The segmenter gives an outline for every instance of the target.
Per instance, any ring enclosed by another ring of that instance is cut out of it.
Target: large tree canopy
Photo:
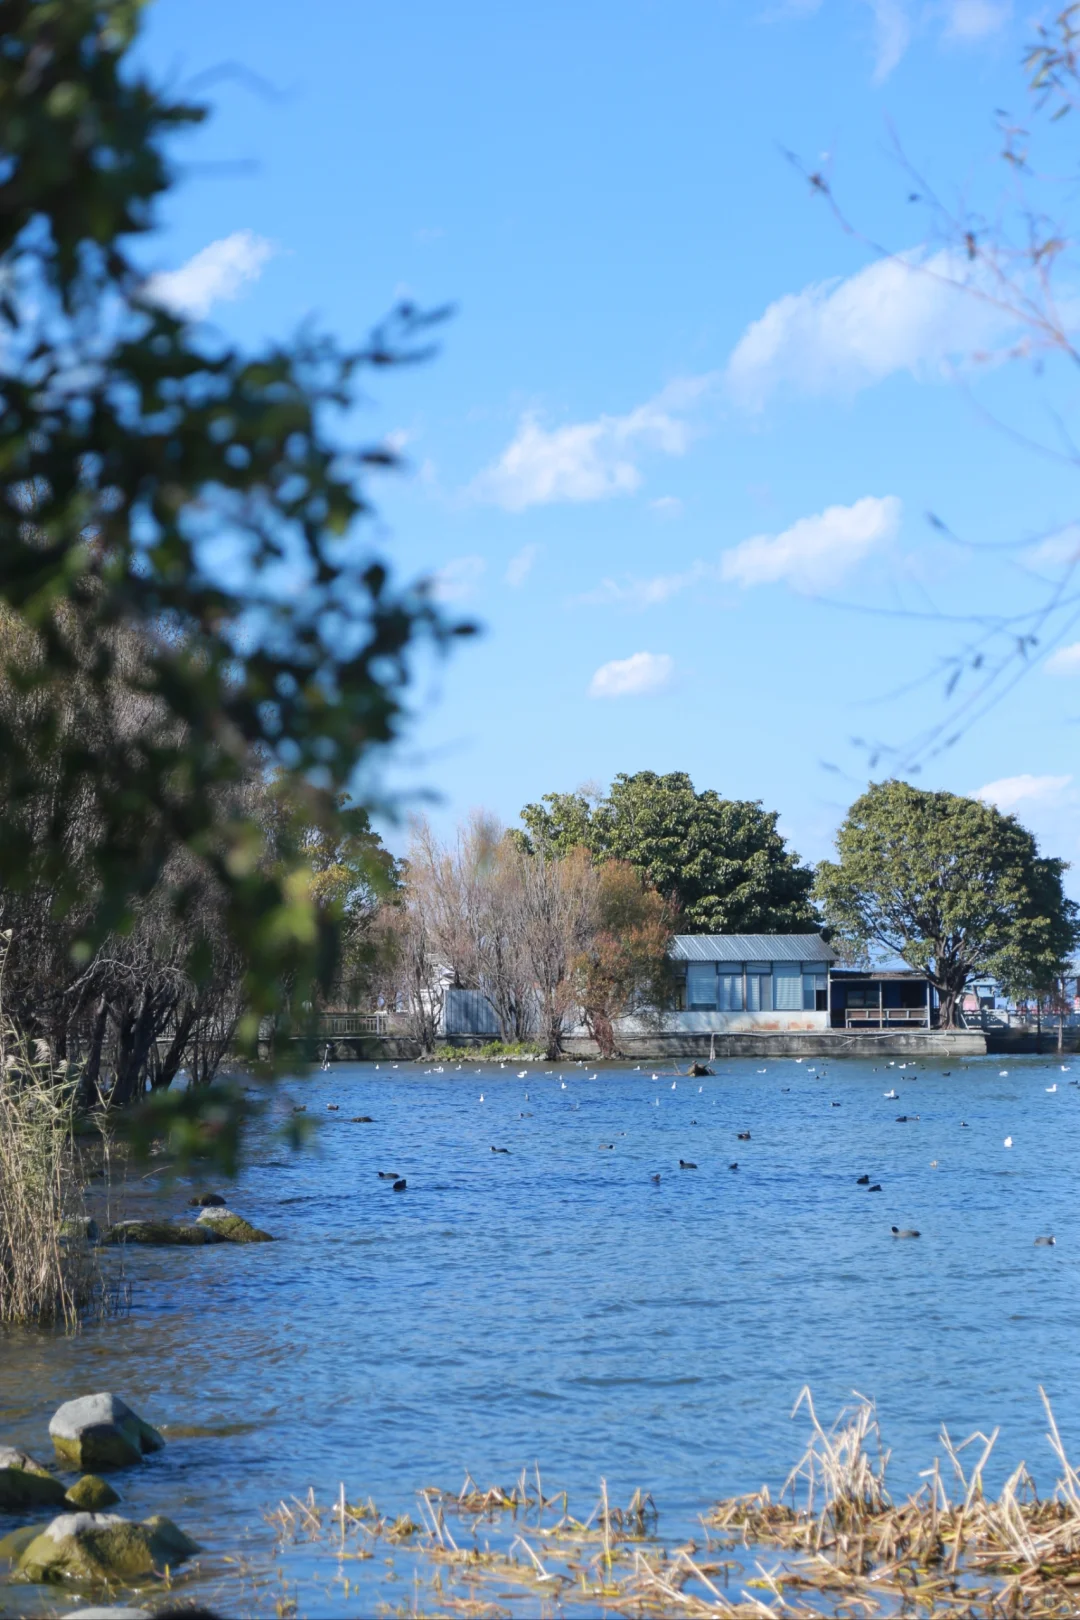
[[[583,793],[545,795],[541,803],[527,805],[520,814],[532,846],[560,851],[582,844],[597,857],[626,861],[680,912],[682,929],[696,933],[801,932],[820,926],[809,901],[814,876],[787,847],[777,828],[777,813],[764,810],[758,801],[724,800],[712,789],[697,793],[688,774],[643,772],[617,775],[607,795],[598,799]]]
[[[963,989],[973,974],[993,972],[1009,982],[1050,983],[1080,938],[1077,906],[1065,897],[1061,883],[1066,862],[1040,856],[1034,837],[1014,818],[981,801],[943,792],[926,792],[892,779],[873,786],[854,803],[837,836],[838,861],[819,864],[815,891],[836,934],[858,954],[893,953],[928,975],[940,995],[943,1024],[953,1026]]]
[[[351,445],[337,428],[356,399],[359,371],[418,354],[414,339],[426,323],[407,307],[368,343],[349,351],[313,334],[249,355],[159,305],[130,245],[153,225],[155,201],[172,185],[167,144],[206,111],[162,96],[131,59],[141,7],[137,0],[2,0],[0,10],[0,605],[11,633],[0,640],[0,676],[29,700],[0,712],[0,894],[34,886],[51,892],[56,910],[83,918],[77,958],[86,962],[110,931],[128,931],[168,870],[204,872],[220,897],[221,926],[244,960],[245,1035],[290,992],[333,975],[341,911],[321,897],[307,856],[312,827],[328,846],[367,836],[367,818],[344,807],[360,764],[399,729],[409,646],[418,633],[441,641],[449,631],[422,588],[397,588],[360,527],[369,510],[361,475],[392,460],[385,450]],[[59,822],[35,824],[8,811],[46,797],[52,805],[91,804],[79,861],[72,861]],[[237,789],[256,771],[274,777],[277,802],[274,855]],[[93,732],[73,720],[73,687],[96,718]],[[117,654],[135,636],[143,655],[125,663]],[[182,913],[188,896],[182,880],[171,899]]]

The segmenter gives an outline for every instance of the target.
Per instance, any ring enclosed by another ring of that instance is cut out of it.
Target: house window
[[[803,1011],[822,1011],[827,1010],[827,981],[825,975],[821,973],[803,973]]]
[[[746,993],[747,1011],[772,1011],[772,987],[771,964],[747,963]]]
[[[686,978],[686,1006],[693,1010],[715,1010],[717,1003],[717,979],[715,965],[711,963],[688,963]]]
[[[741,970],[737,972],[724,971],[717,975],[718,1007],[723,1011],[741,1011],[743,1007],[742,974]]]
[[[798,963],[784,962],[775,962],[773,966],[773,976],[774,1006],[777,1011],[801,1011],[803,1006],[801,967]]]

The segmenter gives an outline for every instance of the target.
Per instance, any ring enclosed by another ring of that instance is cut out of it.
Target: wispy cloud
[[[445,603],[462,601],[473,595],[486,569],[486,564],[483,558],[477,555],[467,555],[449,561],[432,576],[431,593],[436,600]]]
[[[689,588],[707,581],[717,581],[720,577],[720,567],[696,560],[687,570],[644,578],[632,576],[607,577],[593,590],[574,598],[574,605],[589,606],[616,605],[639,609],[660,605]]]
[[[261,275],[263,267],[276,251],[272,243],[249,230],[241,230],[208,245],[175,271],[160,272],[151,276],[143,286],[144,296],[180,315],[198,319],[205,317],[216,303],[233,301]]]
[[[998,31],[1008,22],[1012,14],[1011,0],[947,0],[945,31],[947,37],[963,40],[978,40]]]
[[[902,510],[900,499],[892,495],[881,498],[867,496],[848,506],[835,505],[818,514],[800,519],[778,535],[756,535],[724,553],[721,562],[721,577],[745,587],[785,581],[799,591],[813,592],[835,583],[875,549],[891,541],[898,531]]]
[[[1044,667],[1047,673],[1062,676],[1080,676],[1080,641],[1058,649],[1048,658]]]
[[[638,652],[625,659],[611,661],[598,668],[591,679],[588,691],[590,698],[614,698],[640,696],[659,691],[669,684],[674,670],[674,662],[670,655]]]
[[[517,433],[498,460],[479,475],[470,489],[474,498],[514,511],[557,502],[590,502],[634,493],[644,480],[640,462],[649,453],[680,457],[687,449],[692,434],[685,415],[709,388],[713,379],[709,376],[676,380],[650,400],[623,416],[603,415],[593,420],[547,429],[533,412],[522,417]]]
[[[911,36],[911,21],[905,0],[867,0],[874,17],[875,29],[875,61],[873,77],[875,83],[881,83],[891,74],[907,50]]]
[[[995,805],[999,810],[1008,813],[1020,805],[1045,805],[1056,801],[1073,780],[1072,775],[1036,775],[1026,773],[992,782],[978,789],[973,796]]]
[[[931,255],[913,250],[872,264],[846,279],[821,282],[775,300],[747,329],[730,356],[725,378],[734,397],[748,409],[760,408],[779,387],[809,394],[850,394],[901,371],[919,378],[943,375],[954,364],[986,350],[1003,336],[1004,317],[962,285],[966,271],[954,256],[944,251]]]
[[[540,553],[540,548],[533,544],[526,544],[508,563],[504,577],[505,583],[513,588],[520,588],[530,573]]]

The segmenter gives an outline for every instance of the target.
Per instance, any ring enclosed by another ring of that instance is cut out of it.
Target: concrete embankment
[[[633,1061],[645,1059],[658,1062],[715,1058],[810,1057],[913,1057],[949,1059],[984,1055],[988,1049],[986,1036],[980,1031],[914,1030],[856,1031],[824,1030],[816,1031],[715,1034],[654,1033],[623,1037],[620,1041],[620,1059]],[[402,1037],[361,1036],[331,1042],[331,1061],[410,1061],[420,1057],[418,1044]],[[590,1039],[567,1037],[563,1047],[567,1058],[598,1059],[598,1048]],[[442,1043],[458,1048],[464,1056],[488,1038],[452,1037]],[[323,1057],[324,1045],[305,1054],[313,1061]]]

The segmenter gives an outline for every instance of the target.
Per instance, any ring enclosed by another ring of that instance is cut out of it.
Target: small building
[[[817,934],[789,935],[675,935],[669,954],[676,977],[674,1008],[663,1019],[664,1032],[691,1034],[782,1031],[823,1031],[829,1027],[829,972],[837,953]]]
[[[876,1029],[931,1029],[937,1020],[936,996],[926,975],[915,970],[848,970],[833,967],[830,976],[830,1028],[853,1030]]]

